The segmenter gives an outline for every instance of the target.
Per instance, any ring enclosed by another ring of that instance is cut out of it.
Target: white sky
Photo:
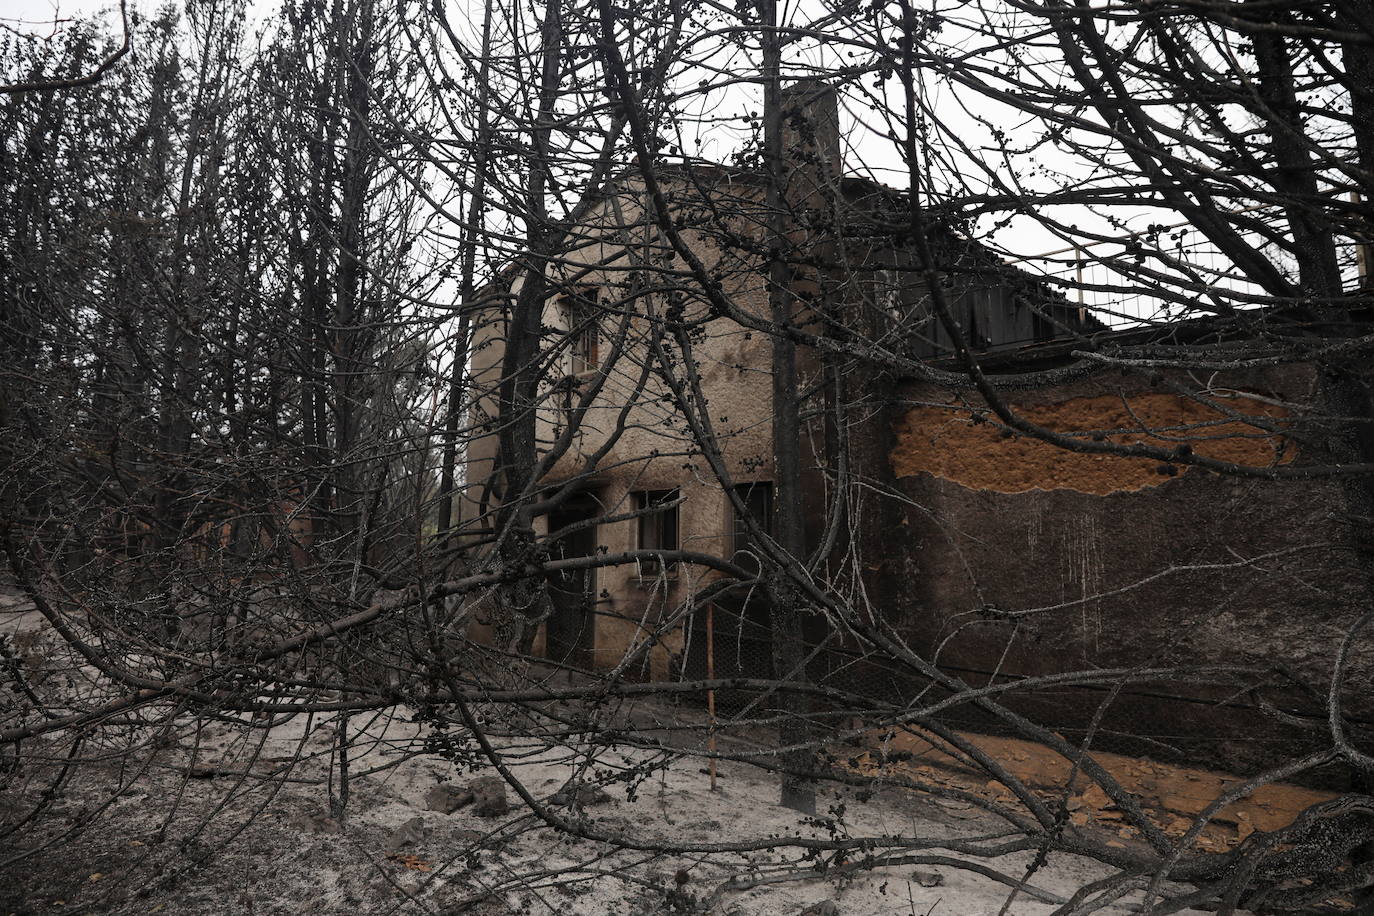
[[[107,10],[112,13],[118,9],[118,0],[0,0],[0,22],[38,34],[46,34],[62,27],[62,21],[76,17],[85,18]],[[141,0],[130,0],[130,10],[137,4],[148,6]]]
[[[42,36],[59,32],[70,19],[103,15],[110,30],[118,29],[118,0],[0,0],[0,25]],[[895,186],[905,186],[903,165],[891,141],[867,130],[848,133],[853,148],[845,152],[850,173],[858,171]],[[1029,255],[1063,249],[1063,241],[1032,220],[1018,219],[998,233],[997,240],[1011,249]],[[726,159],[745,132],[732,129],[707,128],[707,134],[697,136],[699,154],[718,160]],[[968,137],[975,145],[984,128],[961,111],[956,99],[944,98],[940,107],[942,114],[959,127],[967,123]],[[748,94],[734,89],[710,99],[714,114],[723,114],[725,108],[748,107]],[[151,14],[168,0],[128,0],[130,11],[138,10]],[[248,0],[248,7],[257,14],[254,18],[264,18],[276,5],[275,0]],[[823,69],[843,62],[826,60],[828,52],[823,48],[805,55]],[[801,20],[811,11],[800,8],[815,5],[816,0],[802,0],[791,12]],[[1159,219],[1158,212],[1141,210],[1142,218]],[[987,100],[976,100],[975,108],[989,111]],[[869,125],[869,130],[883,129],[885,125],[876,122]],[[1120,216],[1131,216],[1127,208],[1118,208]]]

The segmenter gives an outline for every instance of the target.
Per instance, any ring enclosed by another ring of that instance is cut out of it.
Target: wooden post
[[[708,762],[708,768],[711,792],[716,791],[716,776],[717,772],[715,754],[717,748],[716,737],[715,693],[714,688],[708,688],[707,699],[709,723],[708,734],[708,751],[711,755]],[[714,680],[714,657],[713,604],[708,604],[706,610],[706,674],[708,681]]]
[[[1081,247],[1075,245],[1075,259],[1077,295],[1079,305],[1078,310],[1078,315],[1080,323],[1086,323],[1086,309],[1084,303],[1083,274],[1083,253]]]
[[[1369,275],[1369,262],[1370,258],[1368,241],[1356,236],[1355,243],[1358,288],[1363,289]],[[1361,202],[1361,196],[1358,191],[1351,191],[1351,201],[1358,206]],[[1370,227],[1366,225],[1360,228],[1367,233]]]

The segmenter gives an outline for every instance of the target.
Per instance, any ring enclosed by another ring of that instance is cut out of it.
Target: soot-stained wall
[[[1329,481],[1256,481],[1166,466],[1154,461],[1074,454],[970,420],[981,404],[958,410],[928,406],[948,401],[948,394],[910,384],[892,410],[889,461],[892,482],[911,503],[888,521],[901,535],[883,539],[884,553],[871,583],[893,618],[922,647],[978,684],[1000,679],[1096,668],[1257,665],[1276,671],[1262,695],[1285,708],[1320,715],[1320,695],[1307,696],[1277,671],[1283,670],[1319,692],[1326,688],[1340,638],[1361,610],[1355,594],[1361,577],[1340,519],[1343,507],[1339,485]],[[1171,678],[1127,686],[1109,707],[1098,742],[1135,752],[1249,771],[1322,737],[1264,714],[1255,700],[1202,678]],[[1095,430],[1116,442],[1187,440],[1200,454],[1252,465],[1305,460],[1293,445],[1137,379],[1113,377],[1020,396],[1013,402],[1028,418],[1060,431]],[[1310,373],[1296,370],[1213,381],[1213,389],[1239,412],[1292,421],[1312,389]],[[1016,705],[1067,734],[1086,724],[1107,691],[1063,688],[1031,692]],[[1369,687],[1370,652],[1359,653],[1347,693],[1357,709]]]

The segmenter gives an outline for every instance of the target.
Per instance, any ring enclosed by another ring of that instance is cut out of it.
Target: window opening
[[[679,544],[679,514],[678,509],[679,489],[644,491],[634,493],[634,510],[645,513],[637,517],[638,531],[638,550],[677,551]],[[646,574],[656,575],[662,567],[659,557],[649,560],[640,560]],[[666,564],[669,571],[677,564],[670,560]]]
[[[597,320],[598,289],[584,288],[562,297],[560,303],[568,329],[571,374],[576,375],[597,369],[599,365],[599,330]]]
[[[772,535],[772,482],[756,482],[735,486],[734,491],[749,514],[765,535]],[[758,539],[750,529],[745,517],[732,504],[732,562],[756,574],[759,570],[760,545]]]

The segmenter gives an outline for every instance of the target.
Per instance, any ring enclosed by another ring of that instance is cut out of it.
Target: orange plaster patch
[[[928,473],[970,488],[1007,493],[1063,489],[1098,495],[1140,490],[1167,482],[1173,475],[1161,472],[1161,461],[1072,452],[1022,435],[1007,436],[992,422],[975,422],[972,410],[921,406],[909,411],[895,423],[896,444],[889,458],[898,478]],[[1112,395],[1076,398],[1051,405],[1013,407],[1020,415],[1037,424],[1064,433],[1097,433],[1102,440],[1120,444],[1144,443],[1170,449],[1186,443],[1196,454],[1237,464],[1268,466],[1293,460],[1293,447],[1285,438],[1233,419],[1195,402],[1171,394],[1149,393],[1124,399]],[[1284,420],[1290,415],[1283,407],[1254,400],[1237,401],[1236,411],[1257,418]]]

